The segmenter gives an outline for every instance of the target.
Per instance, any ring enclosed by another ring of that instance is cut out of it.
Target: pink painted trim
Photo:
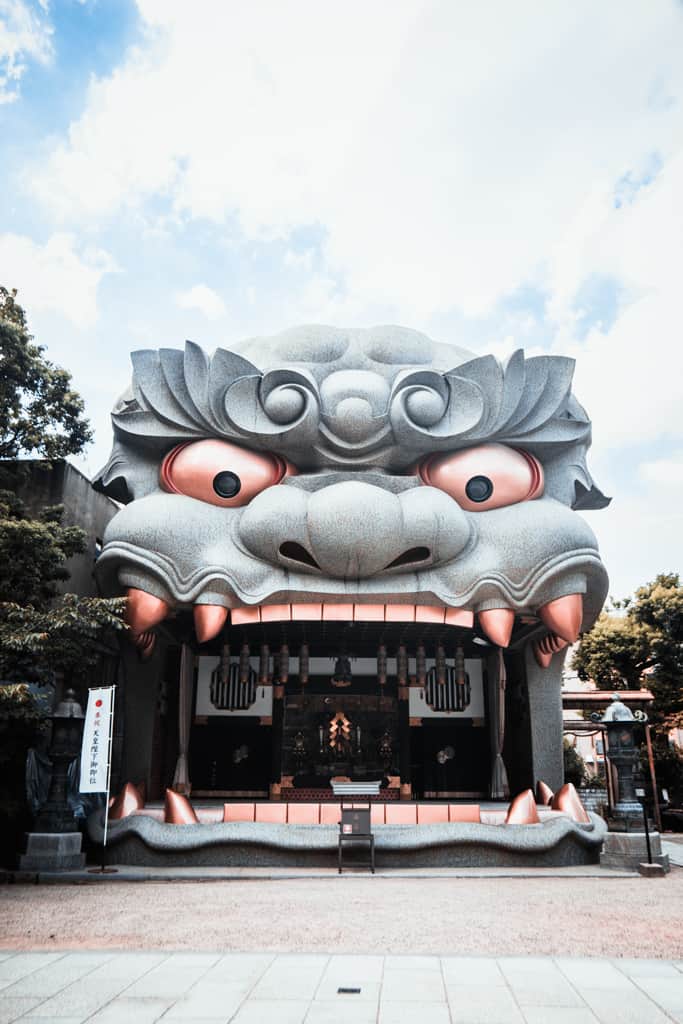
[[[237,609],[233,609],[231,613],[231,620],[233,625],[239,625],[259,623],[261,621],[260,614],[260,606],[250,607],[244,606]]]
[[[292,621],[320,621],[322,618],[322,604],[296,603],[292,603],[291,608],[291,617]]]
[[[445,613],[445,609],[434,606],[420,605],[416,605],[415,612],[415,621],[427,623],[444,623]]]
[[[354,610],[353,617],[355,621],[385,621],[385,606],[382,604],[364,604],[356,603],[353,607]]]
[[[353,603],[340,604],[325,602],[322,607],[322,617],[324,621],[352,621],[354,617],[354,607]]]
[[[291,621],[291,608],[290,604],[275,604],[271,605],[261,605],[261,622],[284,621]]]
[[[385,617],[387,622],[415,622],[415,605],[406,604],[396,605],[386,605],[385,612]]]
[[[446,610],[445,619],[446,624],[454,626],[459,626],[465,628],[473,628],[474,622],[474,613],[466,609],[456,608],[450,608]]]

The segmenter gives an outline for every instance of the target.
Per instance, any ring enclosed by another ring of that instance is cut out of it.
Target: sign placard
[[[108,792],[109,780],[110,743],[112,720],[114,687],[90,688],[85,719],[81,755],[80,792],[85,793]]]

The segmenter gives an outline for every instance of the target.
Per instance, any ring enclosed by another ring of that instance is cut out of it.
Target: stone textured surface
[[[634,833],[606,832],[603,849],[600,855],[600,864],[606,868],[628,868],[634,870],[638,870],[640,864],[647,861],[647,847],[645,833]],[[653,861],[668,871],[670,866],[668,856],[662,852],[661,835],[656,832],[650,832],[650,845]]]
[[[593,532],[575,510],[604,507],[607,501],[591,480],[585,460],[591,437],[590,420],[572,392],[573,360],[558,356],[526,357],[520,349],[503,365],[491,355],[476,357],[458,347],[438,344],[420,333],[395,326],[355,330],[305,325],[270,338],[255,338],[209,356],[189,341],[183,349],[142,350],[132,354],[134,372],[130,390],[118,401],[113,412],[114,448],[95,485],[126,504],[108,527],[96,569],[105,593],[138,587],[180,609],[199,603],[225,606],[342,599],[373,603],[416,602],[479,610],[503,607],[527,614],[562,596],[582,594],[584,630],[596,619],[607,593],[607,578]],[[242,507],[225,507],[181,493],[168,493],[160,486],[160,462],[176,445],[213,438],[287,458],[300,472],[262,490]],[[546,490],[532,501],[516,496],[504,507],[469,510],[444,490],[424,484],[414,468],[422,457],[492,444],[524,450],[542,465]],[[556,725],[561,657],[532,681],[534,768],[552,787],[560,784],[561,735]],[[390,567],[407,552],[420,550],[426,556]],[[307,562],[290,554],[305,547]]]
[[[178,826],[165,825],[146,815],[136,815],[112,824],[109,835],[109,858],[111,863],[162,865],[284,865],[313,866],[333,863],[337,853],[338,828],[331,826],[304,826],[241,822]],[[376,826],[374,830],[378,866],[425,865],[482,866],[505,865],[547,865],[591,863],[596,861],[606,830],[604,820],[592,815],[590,826],[581,826],[567,818],[555,817],[536,826],[497,826],[468,823],[453,823],[424,826]],[[88,821],[88,833],[95,842],[101,841],[101,815],[95,814]],[[364,858],[367,848],[358,851]]]
[[[586,624],[598,613],[608,585],[591,530],[570,508],[601,505],[585,466],[591,423],[571,393],[572,359],[514,355],[505,367],[492,357],[469,358],[462,350],[437,345],[418,333],[393,327],[350,331],[304,327],[271,339],[244,343],[240,356],[220,349],[210,358],[189,342],[184,352],[169,349],[133,353],[134,385],[114,411],[115,446],[98,485],[120,496],[124,483],[132,502],[109,527],[97,572],[115,590],[119,573],[123,582],[185,605],[199,600],[228,605],[323,595],[432,595],[448,604],[473,606],[498,599],[520,611],[574,591],[586,593]],[[422,454],[470,446],[476,441],[522,445],[543,461],[546,479],[545,497],[491,512],[467,513],[437,488],[416,488],[417,478],[399,475]],[[224,438],[284,455],[307,471],[261,493],[244,508],[222,508],[159,489],[160,458],[175,444],[204,437]],[[290,563],[277,553],[281,539],[312,544],[317,530],[324,539],[329,508],[334,512],[335,545],[327,573]],[[432,562],[415,571],[377,574],[378,544],[384,562],[426,539],[433,550]],[[344,552],[353,549],[358,571],[349,575]]]
[[[28,833],[27,838],[26,851],[20,858],[20,869],[26,871],[45,871],[74,870],[83,867],[85,863],[85,854],[81,852],[82,836],[80,832],[73,833]]]
[[[543,670],[537,663],[530,645],[526,645],[525,661],[531,736],[531,760],[534,780],[541,779],[556,793],[564,783],[562,703],[561,695],[562,683],[562,665],[565,659],[566,650],[555,654],[549,668]]]

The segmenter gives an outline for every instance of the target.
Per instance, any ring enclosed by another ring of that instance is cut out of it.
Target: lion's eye
[[[425,459],[419,467],[419,474],[424,483],[443,490],[456,500],[463,509],[476,512],[494,509],[542,496],[544,483],[542,467],[535,457],[523,450],[493,443],[483,445],[451,454],[436,454]]]
[[[205,440],[178,445],[166,456],[160,469],[160,483],[165,491],[182,494],[222,507],[236,507],[245,505],[261,491],[278,483],[291,470],[279,456],[249,451],[228,442],[219,440]]]

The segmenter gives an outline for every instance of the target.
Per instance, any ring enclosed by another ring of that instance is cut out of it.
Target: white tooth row
[[[438,607],[433,605],[338,603],[323,602],[262,605],[251,607],[245,606],[231,610],[232,625],[240,625],[284,621],[308,621],[411,622],[444,624],[466,628],[473,628],[475,614],[467,609]]]

